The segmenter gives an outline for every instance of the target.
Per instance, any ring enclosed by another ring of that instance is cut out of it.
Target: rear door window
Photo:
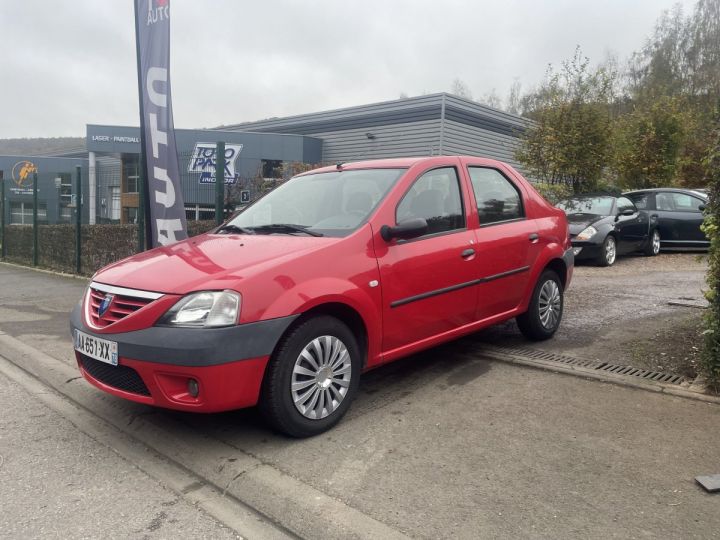
[[[690,195],[682,193],[671,193],[674,205],[676,211],[693,212],[700,212],[699,207],[704,204],[701,200]]]
[[[484,167],[468,167],[474,192],[481,226],[489,225],[523,218],[525,214],[519,189],[498,170]]]

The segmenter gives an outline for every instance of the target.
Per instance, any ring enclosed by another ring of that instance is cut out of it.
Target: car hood
[[[579,213],[575,214],[567,214],[568,223],[571,236],[574,236],[578,234],[587,227],[607,218],[608,216],[584,213]]]
[[[92,279],[97,282],[121,287],[166,293],[183,294],[196,290],[226,288],[231,288],[240,280],[248,276],[269,261],[277,264],[323,248],[342,239],[329,237],[308,237],[285,235],[249,235],[205,234],[164,247],[160,247],[116,262],[98,271]]]

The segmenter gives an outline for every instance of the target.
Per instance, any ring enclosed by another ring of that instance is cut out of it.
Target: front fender
[[[263,313],[262,319],[268,319],[279,318],[291,314],[298,315],[327,304],[341,304],[355,311],[361,318],[366,328],[368,341],[368,364],[380,353],[382,322],[380,313],[381,301],[381,292],[380,287],[370,287],[369,283],[360,284],[336,278],[325,277],[306,281],[292,288],[285,291],[272,302]]]

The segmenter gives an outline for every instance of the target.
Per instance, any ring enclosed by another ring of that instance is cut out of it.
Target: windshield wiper
[[[236,225],[232,224],[226,224],[217,229],[215,233],[225,232],[234,233],[251,234],[255,234],[253,231],[247,228],[240,227]]]
[[[311,236],[320,237],[325,235],[321,233],[309,230],[307,226],[288,224],[267,224],[257,226],[249,227],[250,230],[256,232],[264,231],[273,232],[283,232],[288,233],[297,232],[306,234]]]

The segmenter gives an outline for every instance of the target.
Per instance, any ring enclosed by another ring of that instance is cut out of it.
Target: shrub
[[[707,167],[708,187],[710,191],[708,209],[703,226],[703,230],[711,242],[709,253],[709,267],[707,277],[708,288],[706,295],[710,305],[705,317],[705,325],[702,361],[702,367],[707,380],[708,386],[716,391],[720,391],[720,125],[715,129],[714,144],[708,153],[705,163]],[[717,117],[720,121],[720,109]]]

